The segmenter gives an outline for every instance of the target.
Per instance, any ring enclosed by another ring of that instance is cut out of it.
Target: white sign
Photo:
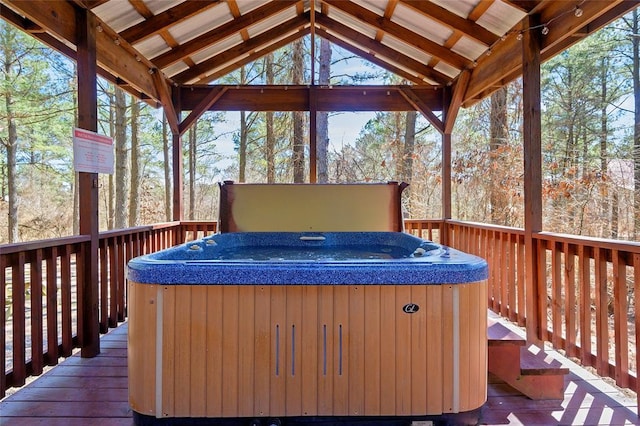
[[[74,170],[81,172],[112,174],[114,173],[114,160],[113,139],[88,130],[75,128],[73,134]]]

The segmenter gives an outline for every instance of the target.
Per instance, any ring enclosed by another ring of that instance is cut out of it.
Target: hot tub
[[[129,360],[130,402],[137,419],[195,418],[242,419],[320,417],[418,417],[472,411],[486,401],[486,291],[487,265],[484,260],[398,232],[284,233],[260,232],[220,234],[132,260],[129,265]]]

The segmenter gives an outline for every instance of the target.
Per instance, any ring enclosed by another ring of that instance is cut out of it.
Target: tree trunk
[[[129,226],[132,227],[138,225],[139,207],[139,190],[140,182],[139,159],[138,121],[139,119],[139,104],[132,96],[131,101],[131,171],[131,183],[129,205]]]
[[[189,131],[189,138],[188,136],[189,144],[189,199],[188,220],[194,220],[195,216],[195,195],[196,187],[195,183],[196,177],[196,163],[197,149],[196,145],[197,133],[197,120]]]
[[[247,126],[247,119],[245,111],[240,111],[240,137],[238,150],[239,152],[239,175],[238,179],[240,183],[245,182],[246,176],[247,150],[248,137]],[[240,77],[241,84],[244,84],[246,78],[245,67],[241,67],[240,72],[241,76]]]
[[[403,158],[403,163],[401,180],[410,184],[413,174],[413,161],[415,141],[415,130],[417,115],[417,111],[409,111],[406,113],[405,126],[404,147]]]
[[[293,140],[292,153],[293,179],[294,183],[303,183],[305,179],[305,155],[304,151],[305,147],[304,136],[304,113],[296,110],[293,114]],[[303,41],[299,39],[293,42],[292,75],[293,84],[303,85],[304,83]]]
[[[275,183],[275,144],[274,121],[274,114],[272,111],[268,111],[265,118],[266,124],[265,156],[267,172],[267,183]],[[275,81],[273,66],[273,53],[267,55],[265,59],[266,83],[268,85],[273,85]]]
[[[245,182],[246,178],[247,151],[248,136],[247,127],[247,119],[245,111],[240,111],[240,130],[239,153],[239,182],[241,183]]]
[[[7,93],[5,98],[6,102],[7,121],[8,131],[8,138],[6,142],[7,185],[8,201],[8,239],[9,243],[14,243],[19,241],[18,224],[18,205],[17,182],[17,131],[12,109],[11,94]]]
[[[114,225],[116,229],[121,229],[127,226],[126,216],[128,211],[127,207],[128,187],[127,147],[126,134],[126,103],[124,91],[118,87],[115,87],[115,171],[116,175],[115,180],[115,203],[114,214],[115,216]]]
[[[163,114],[162,126],[163,148],[164,170],[165,194],[165,215],[166,221],[172,221],[172,202],[171,179],[171,172],[169,152],[169,146],[168,127],[166,118]]]
[[[505,198],[504,189],[500,182],[502,178],[500,170],[501,155],[500,151],[508,142],[507,101],[507,88],[503,87],[491,95],[490,126],[490,157],[493,163],[497,165],[491,172],[493,176],[490,192],[490,204],[491,220],[493,224],[507,225],[507,219],[505,213],[507,209],[508,203]]]
[[[607,142],[608,135],[607,110],[607,75],[608,61],[606,57],[601,58],[601,96],[600,100],[601,106],[601,113],[599,142],[600,154],[600,170],[602,178],[599,184],[601,187],[601,221],[602,225],[601,236],[605,237],[607,236],[614,237],[614,233],[617,234],[617,229],[614,229],[613,217],[609,221],[609,196],[608,191],[610,183],[607,178],[608,172],[608,165]],[[588,159],[584,158],[582,162],[586,163]],[[615,213],[612,210],[611,215]],[[617,221],[617,213],[616,215],[616,223]]]
[[[633,48],[633,66],[632,70],[633,74],[634,106],[635,106],[634,121],[634,148],[633,152],[634,162],[634,226],[633,239],[636,240],[640,237],[640,38],[636,36],[632,38]],[[639,21],[640,17],[638,10],[634,9],[632,16],[632,33],[638,35],[640,30],[640,25]]]
[[[324,111],[319,111],[316,116],[317,138],[316,152],[317,162],[317,183],[328,183],[328,147],[329,143],[328,126],[328,112]],[[320,42],[319,72],[318,79],[319,85],[330,85],[331,46],[328,40],[322,38]]]

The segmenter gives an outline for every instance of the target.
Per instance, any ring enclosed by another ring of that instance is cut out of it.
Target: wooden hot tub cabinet
[[[487,393],[486,280],[468,283],[432,285],[212,285],[153,284],[129,282],[129,361],[130,405],[136,413],[153,418],[244,418],[318,416],[420,416],[471,411],[483,405]]]

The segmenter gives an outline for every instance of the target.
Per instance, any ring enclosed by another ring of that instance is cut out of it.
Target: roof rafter
[[[352,41],[356,44],[368,49],[372,52],[375,52],[381,56],[430,79],[440,84],[446,84],[451,78],[440,72],[418,61],[408,57],[400,52],[370,38],[322,14],[318,14],[315,21],[320,25],[326,27],[329,32],[334,32],[340,35],[346,39]]]
[[[322,0],[330,5],[351,15],[373,27],[382,31],[407,43],[432,56],[434,56],[458,69],[463,69],[472,65],[472,61],[398,24],[363,7],[351,2],[346,2],[338,0]]]
[[[472,20],[463,18],[432,2],[420,0],[400,0],[404,5],[408,6],[429,18],[438,22],[455,31],[460,31],[466,36],[475,40],[487,46],[490,46],[497,41],[500,37],[483,27],[477,24]]]
[[[291,43],[296,40],[309,34],[311,29],[307,27],[299,30],[286,37],[283,38],[279,41],[254,52],[242,59],[226,66],[218,70],[197,82],[196,84],[206,84],[224,76],[235,70],[276,50]]]
[[[231,61],[241,56],[263,48],[273,43],[290,32],[294,32],[308,24],[308,13],[303,16],[297,16],[247,41],[232,47],[227,50],[199,63],[195,66],[175,76],[174,79],[179,83],[184,83],[202,78],[217,66]]]
[[[158,33],[172,25],[174,25],[191,17],[198,13],[220,4],[221,0],[212,0],[204,2],[202,1],[190,2],[185,2],[171,8],[159,14],[145,20],[121,32],[121,37],[133,44],[141,41]]]
[[[299,0],[280,0],[280,1],[268,3],[246,14],[241,17],[222,25],[213,30],[209,31],[198,37],[152,59],[158,68],[165,68],[181,60],[186,57],[206,48],[212,44],[219,42],[233,35],[251,24],[255,24],[276,14],[296,3]]]
[[[356,47],[329,33],[322,29],[316,29],[316,34],[324,38],[350,52],[361,57],[366,60],[387,70],[415,84],[424,85],[425,83],[421,78],[410,73],[387,62],[382,59],[372,55],[369,53]]]

